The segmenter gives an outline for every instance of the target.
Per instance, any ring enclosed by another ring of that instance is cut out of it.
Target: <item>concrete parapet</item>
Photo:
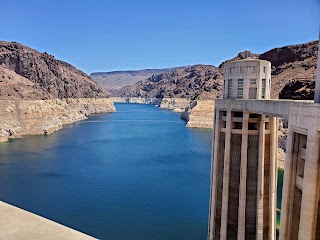
[[[60,240],[62,239],[67,240],[71,240],[75,239],[80,240],[86,240],[95,239],[95,238],[67,227],[60,224],[39,216],[29,212],[0,201],[0,239],[28,240],[44,240],[48,239],[53,240]]]

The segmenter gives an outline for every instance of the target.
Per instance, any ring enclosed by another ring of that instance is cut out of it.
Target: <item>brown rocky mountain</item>
[[[214,99],[221,96],[223,76],[223,62],[218,68],[208,65],[197,65],[189,67],[185,70],[175,71],[153,76],[146,80],[140,81],[131,86],[127,86],[114,93],[115,96],[126,97],[177,97],[195,99]],[[272,83],[271,98],[278,98],[283,88],[285,92],[281,93],[281,97],[300,99],[308,99],[312,98],[313,90],[312,84],[315,80],[317,60],[317,41],[307,43],[287,46],[273,49],[262,54],[251,54],[251,57],[271,61],[272,65]],[[241,52],[234,58],[227,61],[237,60],[245,58],[245,52]],[[297,89],[286,94],[286,84],[291,84],[289,87],[294,85]],[[299,81],[302,84],[300,88]]]
[[[280,93],[285,86],[291,82],[298,82],[305,81],[314,82],[316,77],[317,60],[318,50],[318,41],[309,42],[309,43],[294,45],[287,46],[280,48],[276,48],[266,52],[260,55],[258,59],[269,60],[272,65],[272,87],[271,98],[278,98]],[[286,97],[297,99],[297,95],[304,94],[303,91],[297,91],[294,95]],[[305,90],[311,92],[311,94],[314,94],[314,89],[310,88]],[[302,95],[299,99],[304,99]],[[303,84],[303,88],[307,85]],[[311,97],[309,96],[306,100]]]
[[[115,93],[116,96],[125,97],[146,97],[169,98],[179,98],[202,99],[214,98],[219,97],[222,89],[222,70],[210,65],[195,65],[184,69],[178,69],[168,73],[163,73],[158,75],[154,75],[146,80],[140,81],[133,85],[125,87]]]
[[[286,83],[285,87],[283,88],[279,94],[279,98],[282,99],[306,100],[312,100],[314,99],[315,81],[307,79],[295,79]]]
[[[145,80],[154,75],[156,75],[180,69],[184,69],[188,67],[177,67],[177,68],[155,69],[149,69],[129,71],[125,71],[103,72],[98,72],[90,74],[91,77],[101,86],[109,92],[112,93],[117,90],[121,89],[122,87],[132,85],[139,81]]]
[[[52,55],[45,53],[41,53],[24,45],[14,42],[10,42],[0,41],[0,99],[38,99],[61,98],[94,98],[107,97],[106,92],[86,74],[67,63],[56,59]]]

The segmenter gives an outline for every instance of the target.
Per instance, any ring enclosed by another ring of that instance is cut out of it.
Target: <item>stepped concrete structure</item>
[[[252,59],[248,57],[247,59],[226,63],[224,70],[225,75],[223,96],[225,100],[217,100],[215,107],[215,125],[213,150],[212,179],[210,214],[209,239],[271,239],[275,237],[275,226],[276,210],[275,206],[276,190],[277,150],[277,117],[267,114],[253,111],[247,106],[250,102],[259,104],[261,99],[270,99],[271,63],[264,60]]]
[[[245,239],[267,239],[271,240],[276,239],[276,207],[278,124],[278,117],[289,119],[285,175],[284,176],[281,216],[280,240],[303,239],[320,239],[320,209],[318,209],[320,194],[320,169],[319,165],[320,145],[320,86],[319,57],[318,64],[315,101],[283,101],[270,99],[271,69],[271,62],[253,59],[249,58],[231,62],[225,64],[224,99],[215,100],[215,119],[212,162],[208,240]]]

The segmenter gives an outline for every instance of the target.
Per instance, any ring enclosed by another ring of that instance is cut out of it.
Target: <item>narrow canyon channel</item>
[[[133,104],[116,104],[117,112],[92,116],[87,120],[70,125],[59,131],[47,136],[27,136],[0,145],[0,199],[14,205],[101,239],[122,240],[181,240],[205,240],[207,233],[208,210],[210,189],[211,130],[186,128],[184,121],[180,119],[180,114],[149,105]]]

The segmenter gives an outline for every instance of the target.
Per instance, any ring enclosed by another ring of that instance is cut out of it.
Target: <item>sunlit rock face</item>
[[[22,135],[33,134],[49,134],[62,128],[64,124],[69,124],[86,119],[88,115],[96,113],[111,112],[116,111],[112,100],[108,98],[95,99],[93,98],[79,98],[77,99],[59,99],[37,100],[0,100],[0,142],[4,142],[11,138],[16,138]]]
[[[188,127],[199,128],[213,128],[214,122],[214,100],[195,100],[190,103],[190,104],[181,115],[181,118],[186,120],[187,121],[187,125]]]

